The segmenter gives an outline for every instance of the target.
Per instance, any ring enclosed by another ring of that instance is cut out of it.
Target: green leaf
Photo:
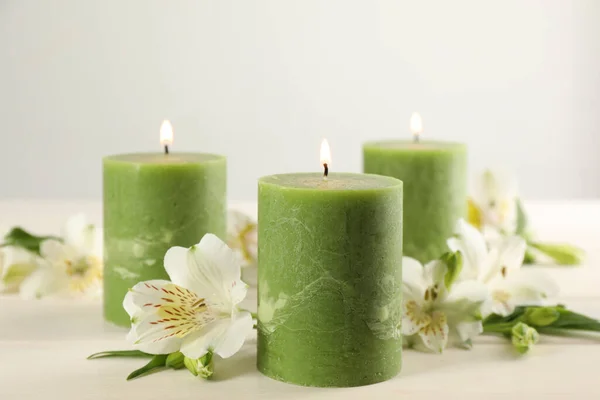
[[[517,198],[515,201],[516,202],[517,218],[516,230],[515,233],[520,236],[524,236],[528,225],[528,220],[521,200]]]
[[[555,244],[536,242],[530,242],[529,245],[553,259],[558,265],[577,265],[581,263],[584,255],[584,251],[577,247],[567,244]]]
[[[558,328],[576,330],[583,330],[600,332],[600,321],[578,313],[568,310],[561,306],[554,307],[560,315],[559,319],[550,325],[551,327]]]
[[[4,246],[12,246],[22,248],[26,250],[30,251],[39,255],[40,253],[40,244],[45,240],[50,239],[63,240],[59,238],[54,236],[37,236],[30,233],[19,227],[15,227],[5,235],[4,240]]]
[[[151,354],[145,353],[138,350],[121,350],[117,351],[106,351],[92,354],[86,358],[88,359],[92,359],[112,357],[147,358],[154,356]]]
[[[164,368],[168,355],[155,355],[146,365],[141,368],[134,371],[128,375],[127,380],[131,380],[136,378],[156,371]]]
[[[462,270],[463,262],[462,254],[459,252],[448,252],[443,254],[439,259],[447,265],[447,271],[444,277],[444,283],[447,289],[449,290],[460,274]]]
[[[550,306],[552,307],[534,306],[523,306],[517,307],[513,313],[505,317],[494,314],[487,317],[483,322],[484,333],[500,333],[505,334],[510,331],[512,327],[519,323],[524,322],[536,329],[539,333],[555,335],[569,336],[569,330],[573,336],[574,331],[600,332],[600,321],[596,319],[568,310],[562,305]]]

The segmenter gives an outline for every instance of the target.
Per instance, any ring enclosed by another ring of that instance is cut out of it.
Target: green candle
[[[122,306],[123,299],[128,289],[141,281],[153,279],[169,279],[163,267],[163,259],[166,252],[172,246],[189,247],[197,242],[207,233],[213,233],[225,239],[226,225],[226,158],[218,155],[193,153],[149,154],[129,154],[106,157],[103,161],[104,189],[104,314],[107,321],[123,326],[130,326],[129,318]]]
[[[337,387],[366,385],[390,379],[399,372],[401,365],[401,336],[402,182],[394,178],[364,174],[336,173],[324,180],[321,174],[301,173],[269,176],[259,179],[258,238],[259,287],[258,314],[258,368],[264,374],[277,380],[306,386]]]
[[[364,172],[389,176],[402,180],[404,184],[404,221],[404,255],[415,258],[424,263],[437,258],[447,250],[446,241],[453,234],[455,225],[458,219],[466,216],[467,182],[467,151],[465,145],[458,143],[415,140],[411,141],[390,141],[370,142],[363,145]],[[420,133],[420,128],[412,129],[415,134]]]

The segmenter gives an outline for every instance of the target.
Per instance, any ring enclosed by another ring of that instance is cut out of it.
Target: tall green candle
[[[467,152],[465,144],[434,141],[420,141],[416,135],[414,141],[385,141],[365,143],[363,147],[364,172],[389,176],[402,180],[404,184],[403,218],[404,230],[404,255],[416,258],[423,263],[437,258],[447,250],[446,241],[453,234],[455,225],[458,219],[466,216],[467,192]],[[413,128],[413,132],[418,136],[420,128]]]
[[[166,252],[172,246],[189,247],[197,242],[207,233],[213,233],[225,239],[226,227],[226,161],[224,156],[195,153],[149,154],[128,154],[105,157],[103,161],[104,190],[104,316],[107,321],[123,326],[130,326],[129,317],[123,309],[122,302],[127,290],[140,281],[155,279],[169,279],[163,267],[163,259]]]
[[[337,387],[366,385],[390,379],[399,372],[401,365],[401,336],[402,182],[394,178],[364,174],[336,173],[324,180],[321,174],[301,173],[263,177],[259,181],[258,226],[258,293],[258,368],[264,374],[277,380],[306,386]]]

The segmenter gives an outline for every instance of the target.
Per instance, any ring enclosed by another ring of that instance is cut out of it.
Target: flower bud
[[[538,307],[534,308],[528,308],[525,313],[525,321],[530,324],[535,326],[542,327],[547,326],[553,323],[559,319],[560,314],[555,307]]]
[[[448,252],[443,254],[440,258],[441,261],[445,263],[447,267],[447,271],[444,279],[445,287],[449,290],[453,283],[456,281],[462,270],[463,262],[463,258],[461,252]]]
[[[577,265],[582,263],[584,256],[584,250],[568,244],[554,244],[534,242],[529,244],[534,248],[545,254],[554,260],[558,265]]]
[[[184,364],[187,369],[195,376],[199,376],[205,379],[210,379],[213,374],[213,356],[212,352],[208,352],[203,356],[197,359],[191,359],[187,357],[184,358]]]
[[[165,366],[175,369],[180,369],[184,367],[185,366],[184,359],[184,355],[180,352],[176,352],[168,355],[167,360],[166,358]]]
[[[539,338],[538,332],[533,328],[521,322],[520,322],[512,327],[511,333],[512,337],[511,336],[512,343],[516,350],[521,354],[525,354],[529,350],[531,346],[538,342]]]

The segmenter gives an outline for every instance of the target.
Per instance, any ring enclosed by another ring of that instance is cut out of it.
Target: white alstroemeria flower
[[[423,267],[420,262],[412,258],[404,257],[402,266],[403,272],[403,308],[402,333],[409,342],[415,339],[420,340],[425,347],[436,352],[442,352],[446,347],[449,341],[451,345],[469,346],[472,338],[482,332],[480,308],[488,295],[486,287],[477,281],[468,281],[456,282],[450,286],[450,291],[446,285],[445,278],[448,271],[447,265],[441,260],[431,261]]]
[[[465,279],[475,279],[487,286],[490,292],[490,299],[484,308],[484,315],[494,313],[505,316],[513,312],[515,307],[519,305],[544,305],[547,298],[555,296],[558,292],[558,287],[552,279],[541,271],[533,269],[521,269],[526,248],[525,240],[517,236],[502,237],[491,243],[489,250],[481,232],[462,219],[457,222],[456,233],[457,237],[450,238],[447,242],[449,247],[452,251],[460,251],[463,255],[463,270],[461,276]]]
[[[257,261],[257,223],[247,215],[237,210],[230,210],[228,214],[228,221],[227,243],[230,248],[233,249],[240,258],[242,266],[248,266],[255,265]]]
[[[38,257],[33,253],[21,248],[12,246],[0,247],[0,293],[7,292],[17,292],[23,281],[37,269],[38,262]]]
[[[42,261],[37,270],[30,275],[21,285],[21,295],[27,298],[38,298],[50,295],[76,295],[97,296],[100,291],[100,285],[103,273],[102,250],[102,232],[87,222],[85,215],[77,214],[67,220],[62,233],[63,242],[53,239],[49,239],[42,242],[40,246],[40,253]]]
[[[239,310],[238,305],[246,296],[247,286],[240,278],[241,270],[239,262],[234,252],[215,235],[206,234],[199,243],[191,248],[175,247],[169,249],[165,256],[164,265],[171,281],[155,280],[138,283],[126,294],[123,305],[125,309],[131,317],[132,325],[128,338],[139,350],[152,354],[167,354],[179,351],[189,358],[196,360],[211,351],[224,358],[230,357],[242,347],[246,337],[253,330],[253,322],[250,312]]]
[[[490,170],[486,170],[478,177],[474,183],[469,212],[469,222],[482,231],[489,231],[493,236],[493,232],[514,233],[516,229],[517,219],[517,208],[518,190],[516,180],[508,175],[499,173],[494,173]]]

